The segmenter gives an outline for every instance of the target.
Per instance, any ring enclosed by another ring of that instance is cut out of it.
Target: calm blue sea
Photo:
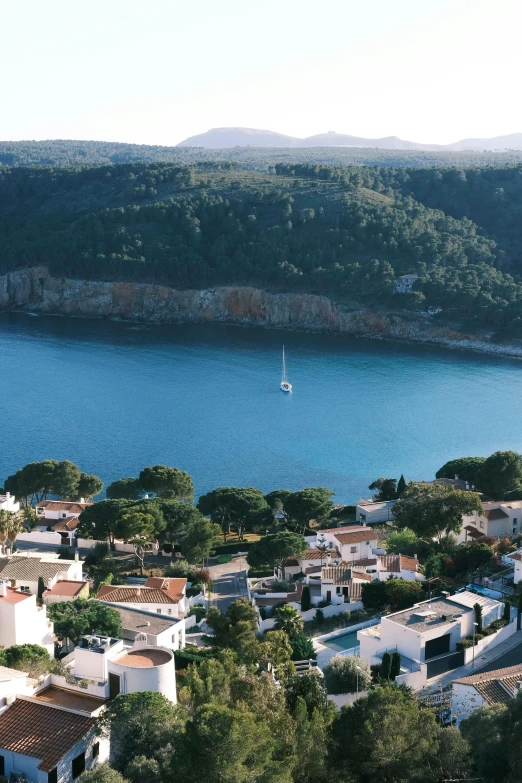
[[[136,475],[143,466],[162,463],[186,469],[194,478],[197,495],[220,485],[255,485],[264,491],[320,485],[332,488],[338,502],[356,501],[375,477],[405,475],[406,479],[430,478],[447,459],[464,455],[486,455],[498,449],[522,450],[522,363],[466,353],[316,335],[213,326],[137,327],[122,323],[4,314],[0,316],[0,480],[28,462],[45,458],[70,459],[108,483],[119,477]],[[282,342],[286,347],[288,375],[295,389],[291,396],[279,391]]]

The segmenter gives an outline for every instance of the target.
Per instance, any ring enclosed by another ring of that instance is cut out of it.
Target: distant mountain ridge
[[[200,147],[210,149],[222,149],[236,147],[271,147],[294,148],[333,147],[359,147],[398,150],[439,151],[479,151],[522,150],[522,133],[516,133],[490,138],[469,138],[445,145],[424,144],[401,139],[395,135],[376,139],[371,139],[344,134],[339,134],[333,131],[304,138],[295,137],[267,130],[236,127],[213,128],[204,133],[190,137],[179,143],[177,147]]]

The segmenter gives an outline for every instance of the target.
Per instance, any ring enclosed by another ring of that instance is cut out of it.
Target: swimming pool
[[[349,632],[333,638],[329,640],[325,640],[323,644],[339,652],[360,646],[357,637],[357,631],[354,632]]]
[[[479,585],[473,584],[467,584],[466,589],[476,593],[480,595],[492,598],[498,600],[503,597],[501,592],[483,587]]]

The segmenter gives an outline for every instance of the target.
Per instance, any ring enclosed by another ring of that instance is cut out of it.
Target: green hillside
[[[81,278],[158,282],[182,288],[232,284],[254,284],[275,290],[326,293],[347,304],[426,309],[430,304],[443,307],[442,317],[463,320],[466,324],[522,332],[522,260],[520,246],[522,203],[522,166],[433,169],[334,167],[310,164],[277,164],[273,173],[241,170],[225,162],[182,166],[165,163],[139,163],[80,168],[0,167],[0,271],[45,263],[54,274]],[[395,295],[396,277],[407,272],[416,272],[420,277],[413,296]]]

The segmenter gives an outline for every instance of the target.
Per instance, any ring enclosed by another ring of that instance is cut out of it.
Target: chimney
[[[7,582],[1,579],[0,584],[0,597],[5,597],[7,594]]]
[[[74,554],[74,559],[75,561],[79,561],[79,553],[77,549]]]
[[[415,558],[413,559],[417,559],[417,554],[415,553],[413,557]]]
[[[48,578],[47,580],[46,587],[47,585],[47,590],[51,590],[53,585],[52,584],[52,578]]]
[[[86,502],[85,498],[83,497],[80,498],[80,503],[83,504],[87,503]]]
[[[6,499],[9,500],[11,496],[10,493],[11,492],[6,492]]]
[[[515,698],[518,696],[522,687],[522,682],[518,681],[515,683],[514,694]]]
[[[455,474],[455,480],[459,480],[459,474]]]
[[[138,586],[137,589],[136,594],[138,598],[141,596],[141,586]]]

